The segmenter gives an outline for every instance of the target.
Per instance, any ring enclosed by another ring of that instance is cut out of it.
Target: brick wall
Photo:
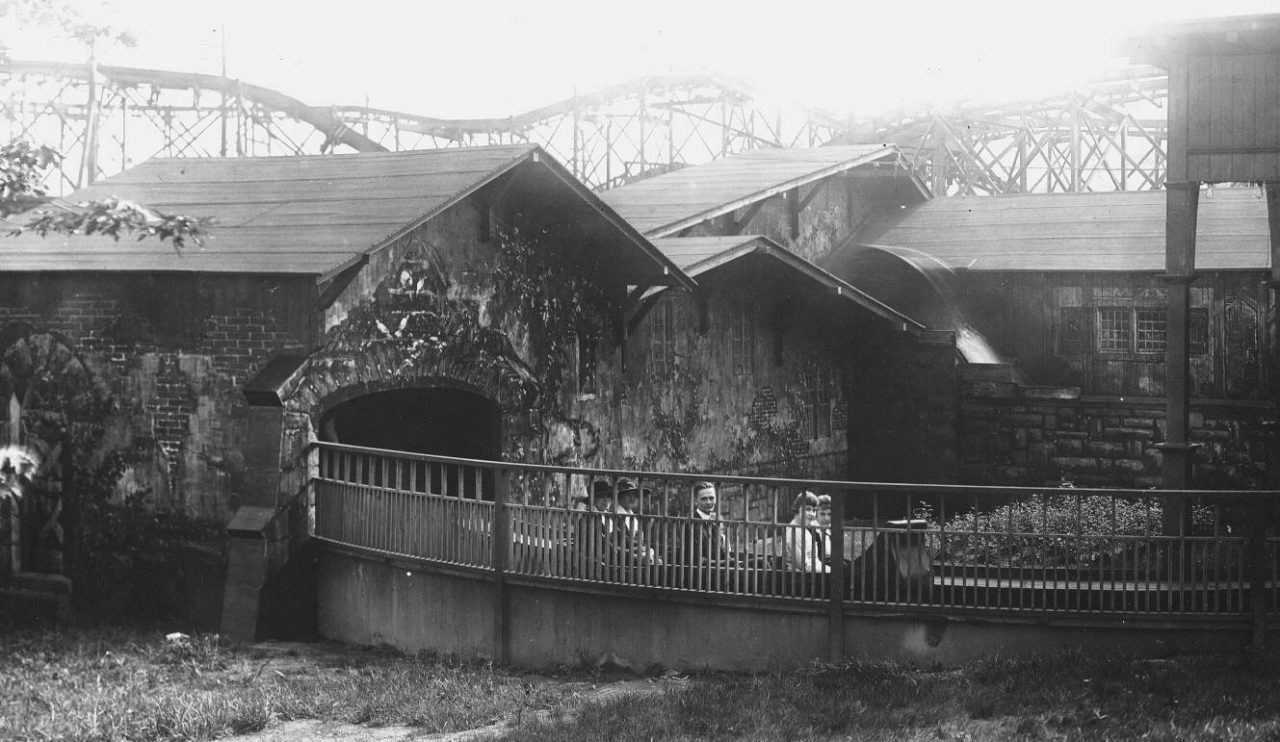
[[[264,312],[253,309],[241,308],[225,314],[213,314],[204,320],[204,334],[200,344],[200,352],[209,355],[213,370],[225,376],[230,385],[239,385],[248,380],[257,369],[261,361],[277,350],[299,346],[289,332],[279,329],[275,320]]]
[[[100,277],[88,279],[69,277],[13,284],[0,301],[0,340],[19,332],[52,332],[64,338],[89,370],[100,397],[114,399],[118,411],[109,426],[104,449],[147,453],[122,480],[129,489],[151,489],[158,502],[215,518],[228,516],[242,497],[246,404],[239,389],[274,354],[304,346],[292,329],[299,325],[289,291],[277,291],[271,282],[252,278],[194,279],[187,277]]]

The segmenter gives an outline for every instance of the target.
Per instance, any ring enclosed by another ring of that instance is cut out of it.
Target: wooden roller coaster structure
[[[65,155],[62,166],[46,184],[52,194],[64,194],[152,157],[223,157],[419,149],[524,142],[540,144],[592,188],[605,189],[660,172],[756,148],[883,142],[898,144],[917,175],[938,195],[1161,189],[1165,170],[1167,80],[1160,70],[1138,66],[1070,93],[1038,100],[960,103],[900,109],[873,117],[841,117],[816,109],[770,102],[740,81],[707,75],[646,77],[581,95],[508,118],[446,119],[358,106],[313,106],[274,90],[215,75],[96,65],[8,60],[0,63],[0,135],[53,146]]]

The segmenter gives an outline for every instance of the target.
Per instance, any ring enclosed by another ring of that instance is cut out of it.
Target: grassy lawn
[[[624,699],[588,707],[574,719],[528,724],[506,738],[513,740],[610,740],[621,741],[708,739],[792,740],[1280,740],[1280,669],[1271,657],[1250,660],[1240,656],[1188,656],[1155,661],[1061,654],[1025,660],[989,660],[950,670],[926,670],[891,664],[853,664],[843,667],[818,667],[782,675],[720,675],[694,679],[683,689],[650,699]]]
[[[667,684],[664,691],[599,698],[615,679],[584,672],[532,675],[484,665],[331,645],[241,646],[205,636],[170,642],[159,632],[87,630],[63,633],[0,632],[0,740],[202,740],[257,730],[277,721],[317,719],[374,725],[404,724],[426,733],[474,729],[505,719],[510,740],[854,740],[1115,739],[1192,740],[1280,740],[1280,656],[1200,655],[1153,660],[1057,653],[1023,661],[994,659],[952,669],[924,669],[892,664],[815,665],[789,674],[700,674]]]

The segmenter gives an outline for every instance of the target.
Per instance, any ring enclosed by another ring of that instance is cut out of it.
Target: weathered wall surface
[[[778,603],[720,600],[707,596],[679,597],[566,590],[508,583],[507,661],[523,667],[610,663],[643,671],[658,667],[685,670],[775,671],[830,658],[827,605],[788,606]],[[368,645],[387,644],[406,651],[431,651],[471,658],[493,659],[496,600],[493,583],[480,576],[458,576],[327,551],[322,557],[319,594],[321,634],[330,639]],[[1125,650],[1163,657],[1171,648],[1236,650],[1248,641],[1246,624],[1237,629],[1166,630],[1147,628],[1098,629],[1074,626],[1064,620],[1058,625],[1010,624],[904,616],[845,616],[842,620],[845,657],[866,661],[892,661],[951,665],[993,656],[1025,656],[1053,649]]]
[[[965,294],[961,300],[971,319],[1005,357],[1015,359],[1034,384],[1080,387],[1088,395],[1161,397],[1164,393],[1165,365],[1162,341],[1143,347],[1138,336],[1138,311],[1150,311],[1162,335],[1167,291],[1157,276],[1141,274],[1003,273],[961,272]],[[1192,286],[1191,379],[1193,397],[1209,399],[1276,399],[1269,369],[1275,368],[1276,328],[1272,294],[1261,272],[1202,274]],[[1102,326],[1108,321],[1118,323],[1113,327]]]
[[[833,176],[798,188],[799,200],[808,202],[800,212],[793,232],[789,206],[785,194],[776,195],[766,200],[745,224],[737,224],[754,206],[735,211],[732,220],[725,216],[698,225],[689,231],[689,236],[708,236],[730,234],[764,235],[814,263],[818,263],[843,241],[856,232],[873,216],[921,201],[923,197],[914,185],[904,178],[847,176]]]
[[[503,457],[524,462],[685,471],[754,471],[842,477],[847,468],[849,407],[844,393],[851,338],[829,335],[825,318],[800,311],[769,322],[767,310],[775,298],[711,290],[700,300],[684,290],[669,290],[628,336],[619,341],[621,286],[612,286],[604,273],[574,277],[600,283],[600,295],[556,320],[553,333],[533,326],[506,286],[520,249],[501,234],[483,242],[476,228],[479,212],[467,201],[439,216],[372,260],[327,313],[325,345],[289,385],[286,445],[296,449],[315,434],[324,411],[355,394],[391,389],[445,385],[474,391],[498,402],[503,415]]]
[[[860,357],[851,390],[861,414],[852,419],[853,479],[863,481],[955,483],[959,475],[956,442],[959,410],[957,406],[958,370],[954,333],[926,333],[918,338],[900,336],[885,344],[880,352]]]
[[[84,363],[92,396],[103,405],[91,422],[107,427],[100,453],[117,452],[129,462],[119,488],[124,492],[150,491],[154,502],[197,516],[224,519],[237,507],[242,482],[245,406],[239,387],[270,357],[285,350],[296,352],[306,346],[310,332],[305,314],[310,289],[296,280],[204,277],[35,275],[0,278],[0,358],[6,367],[0,386],[6,401],[16,392],[33,416],[57,402],[37,394],[24,399],[27,389],[58,390],[61,370],[73,363]]]
[[[766,472],[824,477],[844,475],[849,411],[843,387],[850,363],[842,352],[847,339],[823,341],[797,325],[821,320],[817,315],[794,316],[789,327],[769,327],[766,319],[771,298],[711,290],[706,296],[706,328],[701,332],[698,299],[685,292],[667,292],[627,342],[625,370],[613,366],[603,369],[605,397],[580,400],[577,406],[584,415],[607,412],[609,395],[619,400],[616,434],[605,442],[608,458],[620,466],[664,471]]]

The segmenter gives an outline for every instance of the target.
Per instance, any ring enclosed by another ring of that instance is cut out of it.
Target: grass
[[[556,685],[528,683],[520,674],[495,672],[488,665],[374,651],[333,649],[334,655],[294,657],[262,656],[259,649],[231,646],[210,635],[171,643],[161,633],[97,630],[72,634],[34,633],[0,635],[0,740],[203,740],[260,730],[273,720],[318,719],[373,725],[405,724],[420,727],[425,732],[459,731],[485,725],[526,708],[554,708],[569,695]]]
[[[626,698],[589,706],[574,718],[530,722],[511,732],[505,739],[538,742],[685,740],[1106,740],[1280,740],[1280,670],[1271,657],[1263,661],[1234,656],[1194,656],[1155,661],[1062,653],[1026,660],[989,660],[954,670],[923,670],[895,664],[851,664],[839,667],[817,666],[801,672],[773,675],[700,677],[657,698]]]
[[[209,635],[170,642],[160,633],[102,629],[60,633],[0,633],[0,740],[204,740],[259,730],[276,721],[315,719],[370,725],[406,724],[427,733],[467,730],[506,720],[509,740],[549,741],[734,740],[1278,740],[1280,734],[1280,656],[1196,655],[1153,660],[1112,655],[1052,654],[1020,660],[993,659],[952,669],[925,669],[890,663],[819,665],[781,674],[700,674],[666,685],[629,683],[652,691],[594,701],[609,679],[580,672],[550,677],[529,675],[483,664],[329,645],[284,645],[277,649],[229,644]]]

